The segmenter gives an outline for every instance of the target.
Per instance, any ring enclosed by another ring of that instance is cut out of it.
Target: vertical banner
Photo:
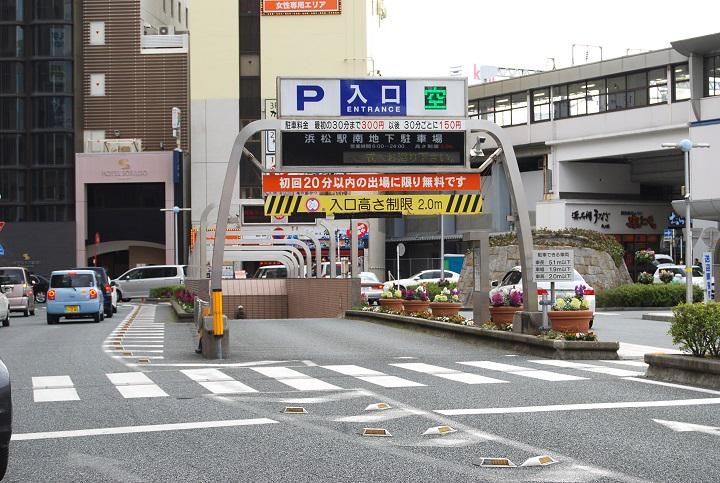
[[[703,271],[705,286],[705,301],[706,303],[711,300],[713,300],[714,291],[714,287],[712,269],[712,256],[711,252],[703,252]]]

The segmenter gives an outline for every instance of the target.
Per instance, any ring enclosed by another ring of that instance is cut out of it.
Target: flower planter
[[[458,315],[460,309],[463,305],[461,303],[447,302],[432,302],[429,304],[432,314],[435,316],[449,316]]]
[[[593,316],[592,310],[569,310],[567,311],[549,311],[548,314],[551,329],[556,331],[570,333],[588,333],[590,326],[590,321]]]
[[[385,299],[381,298],[379,301],[381,306],[389,310],[397,311],[399,312],[403,310],[403,299]]]
[[[414,313],[426,312],[428,308],[430,304],[430,301],[415,300],[402,300],[405,312]]]
[[[515,313],[522,310],[522,307],[508,306],[491,306],[490,308],[491,320],[494,325],[498,326],[502,326],[512,324],[513,320],[513,317]]]

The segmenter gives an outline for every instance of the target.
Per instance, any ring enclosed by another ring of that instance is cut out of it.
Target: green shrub
[[[185,289],[185,285],[174,285],[172,286],[167,286],[155,288],[150,290],[149,293],[150,298],[171,298],[175,292],[180,289]]]
[[[699,357],[720,357],[720,304],[712,301],[705,304],[701,303],[691,304],[681,304],[673,308],[673,320],[668,334],[672,336],[674,344],[679,344],[683,350],[690,350],[693,355]]]
[[[596,307],[673,307],[681,303],[685,302],[686,294],[686,286],[683,284],[628,284],[596,293]],[[693,285],[693,300],[700,303],[703,299],[703,292],[701,288]]]

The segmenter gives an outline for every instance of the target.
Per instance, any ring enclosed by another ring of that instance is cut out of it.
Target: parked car
[[[674,260],[673,259],[670,255],[664,254],[655,253],[654,257],[656,266],[657,265],[662,264],[674,264]]]
[[[376,274],[372,272],[360,272],[361,286],[361,294],[365,296],[369,304],[378,304],[381,295],[383,291],[383,284],[379,280]]]
[[[0,267],[0,285],[13,288],[5,293],[9,300],[11,312],[22,312],[24,316],[34,315],[35,311],[35,303],[30,273],[26,268],[18,267]]]
[[[10,307],[9,300],[5,294],[5,290],[10,291],[10,287],[0,286],[0,321],[3,327],[6,327],[10,325],[10,321],[9,317],[10,311]]]
[[[668,264],[659,264],[653,275],[653,282],[658,284],[663,283],[660,278],[660,271],[667,271],[672,273],[676,282],[681,283],[685,283],[686,265]],[[705,287],[704,275],[701,267],[696,265],[692,266],[692,284],[704,289]],[[714,289],[714,277],[712,277],[712,285]]]
[[[36,303],[44,303],[46,300],[46,294],[49,287],[49,280],[42,276],[35,274],[30,274],[33,291],[34,299]]]
[[[117,292],[117,299],[125,302],[135,298],[147,298],[151,289],[167,286],[180,285],[184,283],[186,266],[182,265],[153,265],[134,268],[127,271],[115,279],[111,281],[111,285],[115,285]]]
[[[426,282],[439,282],[441,278],[441,270],[424,270],[408,278],[389,281],[384,283],[384,289],[386,290],[394,286],[402,288],[406,288],[409,286],[416,286]],[[452,282],[459,282],[459,274],[455,272],[447,270],[444,270],[444,278]]]
[[[90,270],[63,270],[52,272],[50,278],[50,287],[47,293],[47,324],[57,324],[61,316],[67,319],[86,318],[92,318],[96,323],[104,319],[103,302],[103,288],[94,271]]]
[[[112,286],[110,282],[110,279],[104,267],[78,267],[71,270],[90,270],[96,273],[103,290],[104,314],[106,318],[111,318],[117,311],[117,292],[116,287]]]
[[[253,277],[259,279],[268,279],[287,278],[288,273],[286,265],[265,265],[267,266],[262,266],[257,269]]]
[[[593,313],[593,319],[590,323],[591,328],[594,319],[595,309],[595,291],[575,269],[573,281],[559,281],[555,282],[555,298],[575,296],[575,287],[581,284],[585,286],[583,297],[588,300],[590,307]],[[498,292],[508,293],[512,290],[520,290],[524,292],[522,284],[522,270],[520,266],[516,266],[506,273],[502,280],[490,282],[492,287],[489,293],[489,298]],[[538,291],[547,291],[549,296],[551,286],[551,282],[542,282],[537,282]],[[538,310],[541,311],[542,307],[538,304]],[[538,302],[542,299],[538,297]]]
[[[8,368],[0,360],[0,480],[4,477],[7,469],[9,456],[9,445],[12,433],[12,408],[11,385]]]

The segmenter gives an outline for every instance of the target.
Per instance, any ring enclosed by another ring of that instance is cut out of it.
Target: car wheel
[[[57,324],[59,320],[59,316],[48,314],[47,315],[47,323],[48,325]]]
[[[113,310],[111,306],[109,309],[105,310],[104,316],[106,317],[104,318],[112,318],[113,314]]]
[[[36,303],[42,303],[46,302],[46,292],[41,291],[37,293],[36,293],[34,297]]]
[[[29,309],[25,309],[23,312],[23,316],[25,317],[29,317],[30,313]]]
[[[34,316],[35,314],[35,310],[33,309],[29,311],[30,316]]]
[[[112,311],[113,313],[117,313],[117,306],[112,306]]]
[[[93,319],[93,320],[95,323],[99,323],[101,320],[101,313],[96,313],[98,314],[94,314]]]
[[[4,447],[0,447],[0,479],[4,478],[7,469],[9,456],[9,445]]]

